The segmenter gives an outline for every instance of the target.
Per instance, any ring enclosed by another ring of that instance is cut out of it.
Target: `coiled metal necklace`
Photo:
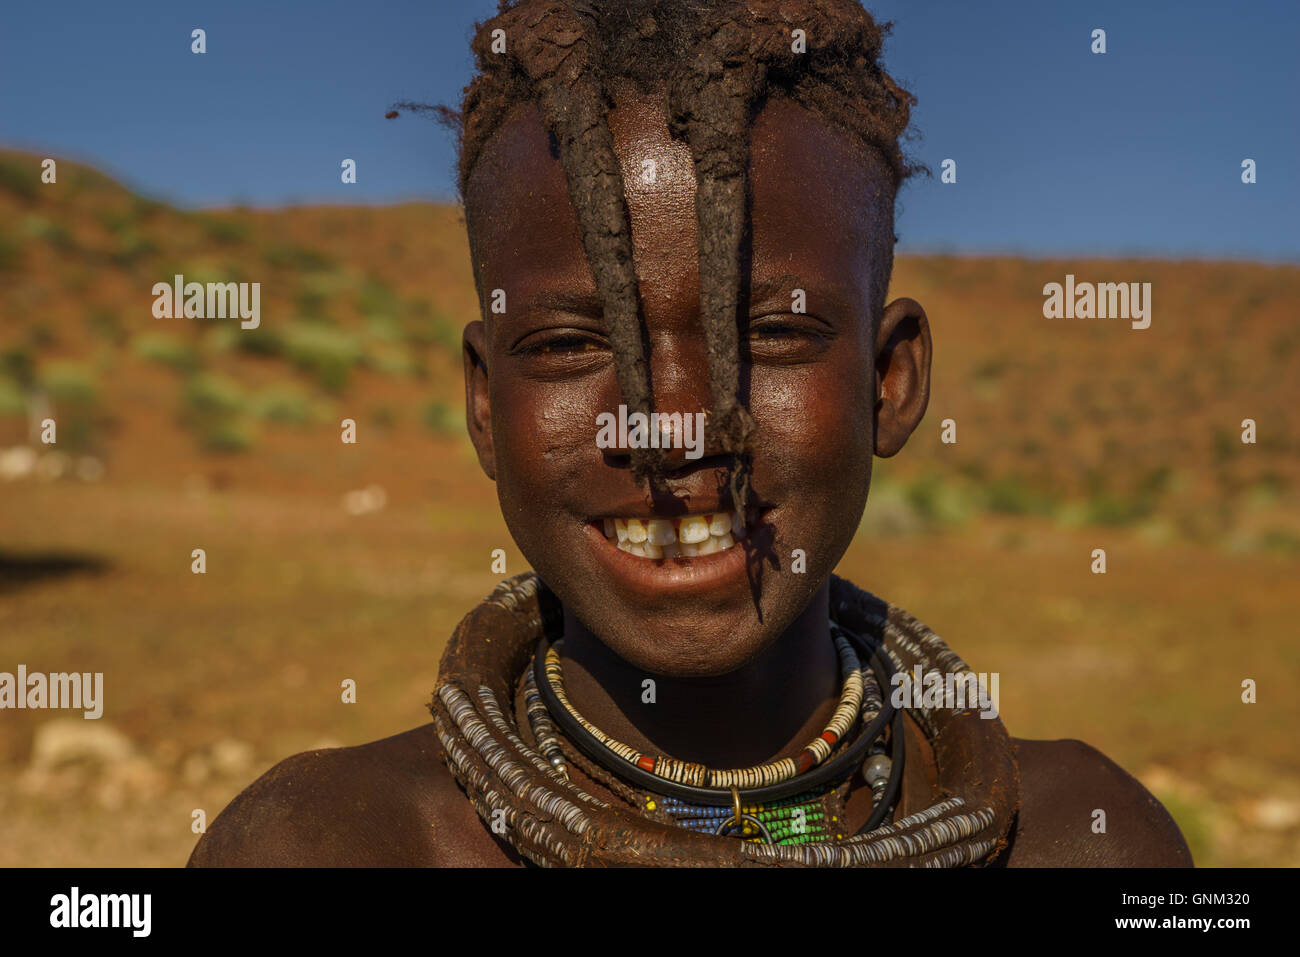
[[[739,840],[644,813],[646,808],[617,806],[581,788],[520,735],[527,733],[501,703],[516,700],[531,670],[538,693],[543,695],[545,649],[562,631],[562,607],[533,573],[506,580],[462,620],[444,651],[437,690],[430,707],[446,764],[487,826],[527,859],[542,866],[903,866],[948,867],[987,862],[1005,846],[1019,802],[1019,776],[1008,736],[999,719],[984,720],[965,707],[905,706],[908,715],[929,743],[937,774],[935,802],[921,811],[887,824],[869,822],[859,833],[797,843]],[[888,668],[962,676],[970,669],[937,635],[903,611],[832,575],[829,615],[849,638],[860,660],[869,659],[879,689],[890,687]],[[749,807],[777,805],[814,781],[828,783],[862,765],[888,706],[884,703],[870,728],[797,778],[745,792],[753,803],[741,807],[742,823]],[[667,781],[628,761],[626,780],[688,805],[735,810],[733,793]],[[566,757],[587,760],[580,735],[565,723],[577,724],[561,706],[547,711],[562,731]],[[902,733],[890,735],[896,756],[885,788],[896,792]],[[895,796],[885,793],[872,814],[892,805]],[[609,775],[620,794],[630,787]],[[588,741],[605,758],[603,744]]]

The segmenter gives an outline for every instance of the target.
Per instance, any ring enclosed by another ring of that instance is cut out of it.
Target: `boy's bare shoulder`
[[[433,724],[361,746],[304,752],[280,762],[236,797],[210,825],[190,856],[189,867],[241,866],[505,866],[519,862],[513,851],[490,834],[446,768]]]
[[[1138,781],[1096,749],[1080,741],[1068,739],[1049,741],[1013,739],[1021,775],[1021,806],[1011,844],[998,863],[1014,867],[1193,867],[1192,856],[1176,824],[1158,800]]]
[[[521,862],[511,848],[490,834],[446,768],[432,723],[405,733],[357,747],[305,752],[281,762],[242,792],[210,825],[190,857],[189,866],[507,866]],[[1013,739],[1021,774],[1021,805],[1013,839],[997,864],[1014,867],[1192,866],[1190,852],[1171,816],[1141,784],[1097,750],[1076,740],[1040,741]],[[1096,810],[1105,811],[1105,833],[1095,832]]]

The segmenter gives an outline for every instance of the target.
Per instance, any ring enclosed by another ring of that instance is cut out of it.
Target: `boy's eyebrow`
[[[584,293],[553,290],[545,290],[532,297],[529,303],[530,308],[535,309],[581,315],[599,319],[603,318],[604,304],[599,294],[594,291]]]
[[[789,301],[794,289],[815,287],[817,299],[833,307],[852,311],[855,298],[851,287],[819,280],[810,283],[791,273],[754,282],[749,291],[749,302],[754,306],[778,300]],[[533,296],[529,303],[530,308],[545,311],[577,315],[603,320],[604,302],[596,291],[582,292],[556,290],[544,290]]]
[[[793,289],[801,287],[801,280],[793,274],[784,274],[779,276],[752,283],[749,289],[749,299],[751,303],[757,303],[776,298],[789,298]]]
[[[820,305],[816,308],[807,306],[809,312],[821,313],[828,306],[831,310],[852,313],[860,308],[859,297],[852,285],[831,281],[818,277],[801,278],[792,274],[786,274],[752,283],[749,294],[750,309],[778,301],[790,303],[795,289],[803,289],[808,300],[816,300]]]

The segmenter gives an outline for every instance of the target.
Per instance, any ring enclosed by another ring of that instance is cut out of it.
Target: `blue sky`
[[[912,154],[937,174],[907,185],[900,199],[900,250],[1039,255],[1153,255],[1300,261],[1300,74],[1294,56],[1300,41],[1300,3],[1284,0],[1232,2],[987,2],[884,0],[867,6],[896,25],[886,48],[886,67],[919,98]],[[31,3],[10,5],[0,26],[0,145],[91,162],[147,194],[190,207],[451,198],[453,139],[436,122],[407,115],[388,122],[383,113],[397,99],[455,104],[471,70],[467,43],[475,21],[494,11],[494,2],[226,2]],[[358,161],[358,184],[342,185],[339,164],[345,156]],[[957,160],[957,184],[942,184],[937,176],[944,158]],[[1247,156],[1257,162],[1258,183],[1242,185],[1240,163]],[[190,30],[206,29],[207,54],[190,53]],[[1108,53],[1090,53],[1092,29],[1106,29]]]

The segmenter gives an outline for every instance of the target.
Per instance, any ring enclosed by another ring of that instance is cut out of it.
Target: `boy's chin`
[[[662,613],[652,616],[624,615],[605,606],[585,615],[580,607],[571,609],[599,641],[622,660],[646,674],[678,679],[718,677],[735,672],[755,659],[798,617],[802,607],[789,607],[783,614],[767,605],[781,606],[776,595],[763,602],[763,613],[761,621],[750,599],[744,607],[732,610],[717,610],[705,615],[675,615]]]
[[[637,629],[632,633],[619,627],[596,632],[601,642],[622,659],[645,673],[667,678],[682,679],[719,677],[735,672],[751,661],[770,644],[776,635],[770,634],[764,625],[741,632],[700,627],[688,632],[647,629]]]

